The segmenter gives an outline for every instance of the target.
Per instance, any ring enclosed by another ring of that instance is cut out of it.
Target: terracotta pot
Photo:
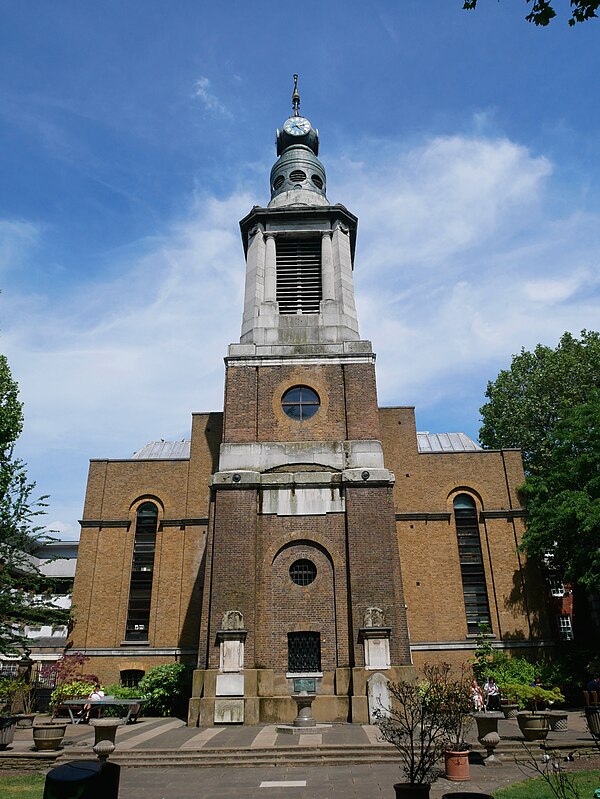
[[[32,729],[35,749],[43,751],[55,750],[59,748],[66,731],[66,724],[57,724],[52,723],[41,725],[34,725]]]
[[[469,752],[464,750],[462,751],[445,751],[444,755],[445,761],[445,773],[448,780],[455,781],[467,781],[470,779],[469,760]]]
[[[546,739],[549,731],[549,720],[547,715],[535,714],[528,711],[520,711],[517,716],[519,727],[526,741],[534,741]]]
[[[17,721],[17,717],[6,716],[8,717],[0,717],[0,750],[5,749],[13,742]]]
[[[430,785],[426,783],[422,784],[404,783],[398,783],[393,785],[397,799],[429,799],[430,791]]]

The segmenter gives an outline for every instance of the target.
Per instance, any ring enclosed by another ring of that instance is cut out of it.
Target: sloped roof
[[[142,460],[149,459],[186,459],[190,457],[190,440],[169,441],[161,440],[148,443],[132,455],[132,459],[138,459]]]
[[[455,452],[482,451],[483,448],[465,434],[460,432],[454,433],[439,433],[417,432],[418,449],[420,453],[428,453],[441,452],[448,453]]]
[[[483,451],[481,447],[464,433],[439,433],[417,432],[418,450],[422,453]],[[190,457],[190,440],[168,441],[164,440],[149,442],[132,455],[132,459],[144,460],[149,459],[186,459]]]

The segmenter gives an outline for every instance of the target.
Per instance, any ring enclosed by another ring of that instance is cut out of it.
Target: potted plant
[[[18,684],[17,680],[12,678],[0,678],[0,749],[4,749],[13,742],[15,729],[17,722],[17,717],[11,712],[15,695],[17,690]]]
[[[19,678],[16,682],[17,686],[13,703],[13,709],[17,718],[17,724],[19,728],[28,727],[32,726],[36,714],[33,710],[34,700],[34,688],[31,682],[23,678]]]
[[[565,700],[558,688],[545,689],[538,685],[528,685],[510,684],[505,687],[506,692],[515,698],[521,708],[528,708],[528,710],[521,710],[517,715],[517,720],[521,731],[527,741],[543,740],[547,737],[550,725],[548,715],[542,711],[546,705]]]
[[[405,680],[388,684],[393,705],[388,710],[376,709],[374,714],[382,739],[396,747],[402,759],[402,767],[407,782],[394,784],[397,799],[425,799],[429,797],[431,783],[437,779],[438,773],[437,765],[448,746],[451,735],[452,725],[457,722],[451,711],[450,695],[444,692],[448,681],[449,668],[447,664],[425,666],[423,670],[425,681]]]
[[[472,714],[473,708],[469,675],[463,668],[459,679],[452,678],[449,668],[444,664],[439,685],[439,700],[446,714],[447,733],[446,746],[444,753],[445,769],[445,776],[452,781],[466,781],[470,779],[469,758],[469,752],[472,746],[464,740],[472,722]]]

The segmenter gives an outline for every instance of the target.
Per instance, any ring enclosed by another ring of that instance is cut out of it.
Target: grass
[[[543,779],[538,777],[497,790],[493,793],[494,799],[555,799],[555,796]],[[576,772],[571,774],[574,786],[582,799],[588,799],[594,796],[594,792],[600,785],[600,775],[596,770],[587,772]],[[567,794],[575,799],[578,794]]]
[[[1,799],[39,799],[43,795],[45,780],[45,775],[32,773],[15,776],[0,776],[1,787],[0,792]]]

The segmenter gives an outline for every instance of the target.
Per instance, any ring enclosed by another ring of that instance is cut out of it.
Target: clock
[[[309,133],[311,129],[311,124],[309,120],[300,116],[292,116],[286,120],[283,126],[284,131],[289,134],[295,136],[303,136]]]

